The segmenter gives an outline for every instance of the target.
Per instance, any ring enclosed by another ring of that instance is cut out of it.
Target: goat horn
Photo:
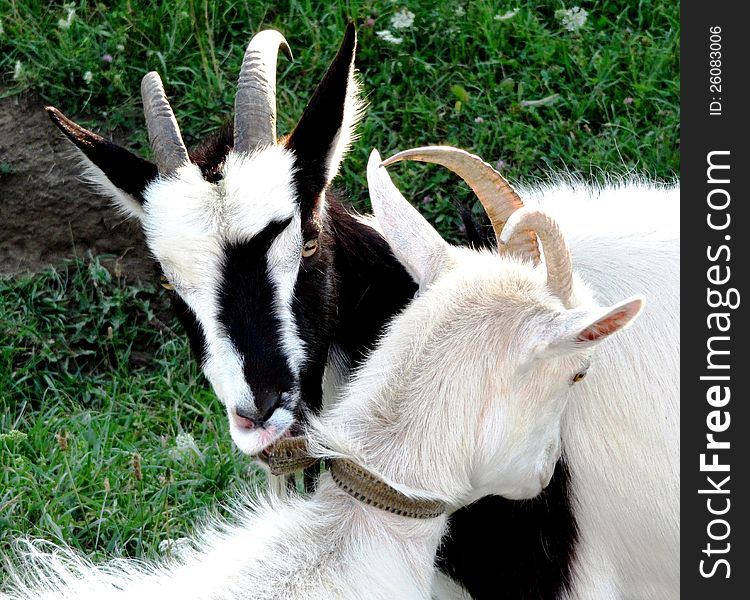
[[[144,76],[141,83],[141,90],[147,129],[150,143],[158,170],[161,175],[170,175],[189,160],[188,153],[180,132],[175,116],[167,99],[161,79],[157,72],[151,71]]]
[[[261,145],[276,145],[276,61],[280,47],[290,60],[294,60],[288,44],[283,35],[275,30],[265,30],[255,35],[250,42],[245,53],[239,77],[235,105],[234,144],[235,150],[242,152],[249,152]]]
[[[525,207],[518,210],[510,216],[498,240],[501,245],[506,245],[515,237],[519,235],[525,235],[528,230],[536,232],[543,246],[547,271],[547,286],[563,303],[566,308],[571,308],[571,300],[573,281],[573,273],[571,252],[557,222],[549,215],[541,211]]]
[[[384,166],[403,160],[413,160],[422,162],[439,164],[448,168],[464,180],[472,189],[483,206],[490,220],[497,238],[499,241],[504,224],[513,213],[524,205],[517,193],[503,176],[478,156],[457,148],[446,146],[428,146],[402,151],[382,162]],[[530,257],[535,264],[539,264],[540,258],[536,237],[533,231],[527,231],[522,235],[515,236],[507,251]]]

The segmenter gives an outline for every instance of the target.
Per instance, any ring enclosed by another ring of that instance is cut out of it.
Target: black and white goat
[[[147,125],[156,165],[146,161],[73,123],[52,107],[47,110],[52,120],[85,155],[89,177],[126,215],[140,219],[149,248],[163,270],[163,285],[169,289],[177,314],[188,332],[193,350],[215,392],[227,409],[232,439],[245,454],[256,455],[289,431],[306,409],[316,413],[321,407],[324,371],[331,357],[345,370],[362,359],[387,320],[413,296],[416,286],[392,255],[383,237],[363,219],[345,209],[329,186],[350,143],[361,108],[353,75],[356,35],[351,23],[339,50],[290,136],[276,141],[275,73],[278,48],[291,54],[282,34],[268,29],[256,35],[247,48],[239,79],[233,131],[188,154],[158,75],[152,72],[143,79],[142,90]]]
[[[535,497],[549,482],[559,456],[562,417],[572,391],[589,368],[592,348],[636,318],[643,302],[637,297],[606,307],[596,306],[577,286],[574,300],[570,296],[573,275],[565,242],[553,222],[538,213],[526,214],[504,230],[502,239],[513,239],[511,228],[520,232],[519,248],[529,244],[529,226],[544,240],[548,274],[517,258],[449,246],[392,187],[375,152],[369,168],[373,201],[389,241],[425,291],[392,321],[382,339],[348,385],[340,402],[326,409],[310,431],[314,456],[351,460],[408,497],[435,501],[455,509],[491,493],[515,499]],[[276,500],[252,510],[237,507],[234,524],[214,523],[197,536],[194,546],[161,563],[120,560],[97,567],[70,549],[26,545],[22,562],[11,569],[5,600],[154,598],[207,599],[361,600],[430,599],[435,555],[447,522],[444,514],[421,519],[391,513],[356,500],[325,472],[313,498]],[[498,564],[495,577],[504,577]]]

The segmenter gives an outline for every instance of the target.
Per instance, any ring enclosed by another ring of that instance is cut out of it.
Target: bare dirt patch
[[[152,280],[153,266],[137,224],[124,221],[109,204],[107,200],[93,193],[89,186],[81,180],[71,144],[54,127],[43,110],[43,103],[35,96],[14,96],[0,100],[0,276],[37,272],[47,267],[61,264],[65,258],[83,257],[89,252],[96,254],[110,254],[116,257],[109,266],[114,267],[129,279]]]

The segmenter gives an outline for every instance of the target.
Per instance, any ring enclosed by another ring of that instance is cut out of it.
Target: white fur
[[[564,422],[565,455],[571,471],[576,516],[581,533],[580,561],[574,570],[575,584],[570,599],[621,598],[666,599],[679,598],[679,460],[680,456],[679,359],[679,192],[676,188],[652,189],[642,186],[622,187],[598,199],[605,209],[597,214],[606,215],[614,205],[629,208],[606,222],[598,222],[587,233],[563,215],[578,272],[588,281],[602,303],[611,301],[614,296],[632,293],[637,286],[648,294],[649,306],[635,327],[615,345],[602,344],[598,377],[584,383]],[[550,196],[546,205],[552,211],[562,210]],[[601,237],[592,235],[598,226]]]
[[[299,214],[297,212],[289,227],[274,240],[267,254],[268,266],[268,273],[274,285],[276,315],[281,325],[281,342],[284,349],[291,373],[299,373],[305,359],[305,344],[299,335],[292,309],[292,303],[294,295],[294,289],[301,261],[301,249],[303,244]]]
[[[341,163],[350,146],[356,139],[355,130],[364,113],[365,105],[359,94],[360,87],[359,82],[354,70],[354,64],[352,63],[349,70],[349,76],[344,105],[342,123],[334,139],[327,161],[327,184],[330,184],[338,172]]]
[[[323,391],[322,398],[324,407],[339,400],[339,396],[341,392],[345,387],[349,380],[351,369],[348,358],[342,350],[334,344],[331,347],[328,354],[328,361],[325,368],[323,377],[322,386]]]
[[[679,458],[680,454],[679,361],[679,239],[680,223],[679,188],[672,185],[654,185],[644,181],[619,181],[598,188],[569,180],[518,190],[526,205],[540,207],[557,219],[570,244],[577,273],[588,283],[599,303],[607,303],[637,292],[647,293],[649,305],[637,324],[614,343],[603,343],[589,377],[581,385],[563,423],[564,451],[573,482],[574,510],[581,534],[573,583],[570,600],[595,600],[613,598],[666,599],[679,598]]]
[[[462,586],[446,575],[439,571],[436,571],[434,577],[432,585],[432,598],[442,600],[472,600],[471,596]]]
[[[139,201],[130,194],[121,189],[116,187],[104,173],[95,165],[90,160],[81,150],[75,148],[70,151],[79,164],[81,171],[83,180],[94,188],[100,195],[110,198],[113,204],[120,214],[127,218],[133,218],[140,219],[143,214],[142,207]]]
[[[432,559],[444,527],[445,517],[424,521],[409,520],[361,504],[339,489],[324,474],[314,500],[303,501],[298,498],[277,502],[267,500],[252,509],[238,509],[233,525],[216,521],[195,538],[193,546],[181,551],[173,559],[150,563],[127,560],[114,561],[97,567],[71,550],[38,545],[25,547],[26,559],[8,579],[9,588],[0,594],[3,600],[73,599],[78,600],[177,598],[184,600],[245,600],[276,599],[280,600],[427,599],[433,570]]]
[[[559,455],[561,418],[571,392],[570,376],[587,365],[589,349],[570,349],[552,358],[539,355],[538,341],[554,337],[552,318],[561,312],[560,302],[547,293],[544,272],[512,260],[502,261],[492,254],[450,248],[456,268],[446,269],[409,307],[392,321],[377,347],[348,384],[341,401],[313,420],[310,438],[312,451],[318,456],[345,456],[363,465],[409,496],[444,500],[453,510],[489,493],[523,499],[540,493]],[[234,525],[214,522],[195,538],[194,547],[179,552],[175,559],[154,563],[120,560],[97,567],[67,548],[48,551],[42,546],[27,546],[25,562],[11,568],[6,598],[101,600],[105,598],[258,599],[424,599],[431,598],[435,556],[447,517],[424,520],[401,517],[359,502],[335,486],[327,473],[323,475],[313,499],[267,500],[256,508],[235,507]],[[536,306],[536,312],[516,310],[525,302]]]
[[[568,598],[582,600],[631,598],[657,600],[679,598],[679,188],[638,181],[611,182],[601,186],[588,186],[570,179],[518,190],[527,206],[539,207],[556,218],[571,247],[576,275],[573,298],[577,306],[606,305],[640,292],[648,295],[648,308],[633,328],[614,339],[602,341],[596,352],[587,378],[575,386],[575,392],[563,421],[562,449],[571,472],[574,509],[581,537],[573,570],[573,585]],[[410,212],[397,201],[379,210],[373,195],[374,211],[384,229],[390,224],[400,228]],[[393,195],[395,189],[371,160],[369,177],[383,193]],[[424,252],[423,239],[409,245],[405,239],[396,255],[413,258]],[[519,312],[536,312],[531,306],[519,306]],[[438,245],[435,256],[446,251]],[[444,268],[439,260],[432,270]],[[442,263],[452,260],[450,252]]]

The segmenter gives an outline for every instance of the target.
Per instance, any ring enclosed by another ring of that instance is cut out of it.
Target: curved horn
[[[547,284],[551,292],[558,296],[566,308],[571,308],[571,298],[573,282],[573,276],[572,259],[569,247],[556,221],[549,215],[541,211],[525,207],[518,210],[510,216],[498,240],[501,245],[505,245],[517,235],[525,235],[527,230],[535,231],[543,245],[547,272]]]
[[[146,124],[150,143],[158,170],[161,175],[170,175],[190,159],[180,132],[176,119],[167,99],[161,79],[157,72],[151,71],[144,76],[141,83],[141,90]]]
[[[238,80],[238,86],[235,103],[234,147],[238,152],[250,152],[260,145],[276,145],[276,61],[280,47],[289,59],[294,60],[288,44],[281,32],[273,30],[265,30],[255,35],[250,42],[245,53]]]
[[[514,189],[501,174],[478,156],[457,148],[446,146],[426,146],[400,152],[382,162],[386,166],[402,160],[413,160],[422,162],[439,164],[448,168],[464,180],[472,189],[483,206],[490,220],[497,238],[499,241],[504,224],[515,211],[524,206],[522,201]],[[508,251],[530,257],[535,264],[539,264],[540,258],[536,237],[531,230],[514,237]]]

